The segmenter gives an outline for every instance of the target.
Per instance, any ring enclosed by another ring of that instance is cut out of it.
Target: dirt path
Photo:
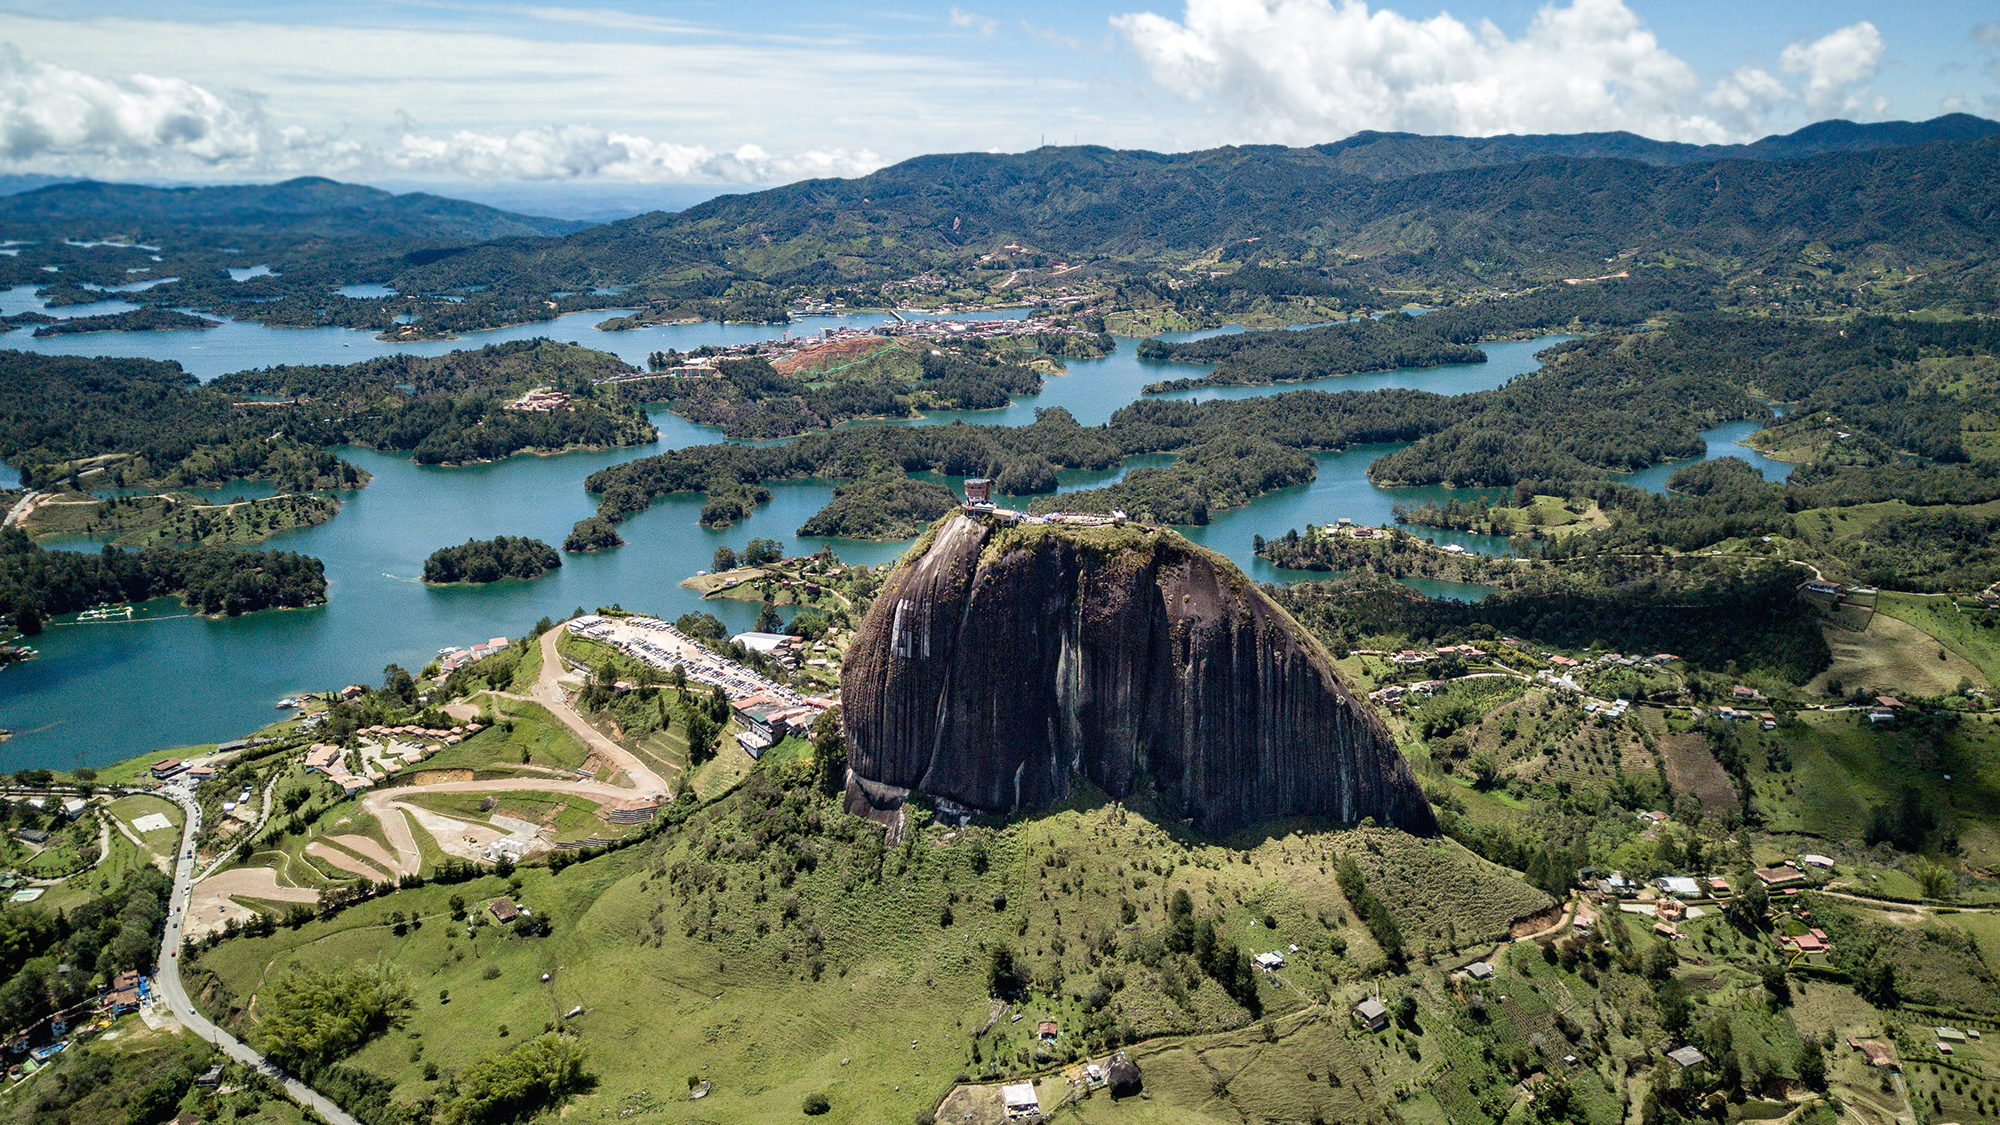
[[[378,842],[368,837],[357,835],[328,836],[329,842],[351,851],[393,875],[416,874],[416,867],[405,867]]]
[[[363,808],[380,821],[396,855],[393,869],[399,874],[416,872],[421,864],[421,853],[410,825],[399,813],[406,813],[436,840],[442,850],[459,858],[479,859],[486,847],[510,834],[492,825],[463,819],[404,802],[408,797],[419,794],[458,793],[531,792],[579,796],[601,803],[630,803],[639,798],[635,791],[601,782],[543,780],[531,778],[442,782],[377,791],[363,799]],[[364,840],[369,847],[381,849],[374,840]],[[357,844],[356,851],[372,854]],[[343,844],[356,837],[340,837]]]
[[[220,929],[228,918],[235,917],[239,922],[251,920],[256,913],[232,900],[234,895],[284,902],[318,903],[317,890],[280,885],[273,869],[262,867],[247,867],[229,870],[210,877],[194,886],[186,913],[185,934],[190,938],[198,938],[211,931]]]
[[[0,522],[0,527],[11,526],[26,519],[38,507],[49,499],[50,493],[30,491],[12,506],[4,520]]]
[[[306,845],[306,852],[338,868],[372,882],[379,882],[392,874],[323,841],[315,840]],[[346,837],[342,839],[352,840],[356,837]]]
[[[637,756],[589,725],[568,703],[558,682],[565,669],[556,645],[563,629],[556,627],[545,632],[540,639],[543,659],[539,677],[532,693],[532,701],[544,706],[590,748],[618,766],[631,778],[639,794],[671,799],[672,792],[666,781]]]

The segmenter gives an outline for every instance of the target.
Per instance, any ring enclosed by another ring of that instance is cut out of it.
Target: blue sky
[[[228,181],[316,172],[348,179],[496,183],[771,183],[813,175],[852,175],[926,151],[1025,150],[1045,141],[1181,150],[1227,143],[1316,143],[1366,128],[1474,134],[1628,129],[1651,137],[1701,142],[1739,142],[1829,117],[1923,119],[1954,110],[2000,117],[2000,13],[1976,4],[1602,1],[1362,4],[1356,0],[1132,0],[1104,3],[616,3],[515,5],[452,2],[232,3],[0,2],[0,171]]]

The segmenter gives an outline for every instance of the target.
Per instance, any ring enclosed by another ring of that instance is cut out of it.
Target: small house
[[[1001,1094],[1004,1109],[1009,1119],[1040,1116],[1041,1110],[1038,1095],[1032,1083],[1020,1083],[1002,1086]]]
[[[1483,981],[1491,978],[1494,974],[1495,970],[1493,965],[1484,961],[1476,961],[1467,967],[1466,972],[1468,976],[1475,980]]]
[[[1356,1005],[1352,1010],[1353,1019],[1365,1029],[1372,1031],[1380,1030],[1388,1026],[1389,1016],[1387,1008],[1377,999],[1371,997]]]
[[[1273,970],[1283,967],[1286,963],[1284,957],[1276,952],[1265,952],[1256,954],[1253,961],[1260,968],[1267,970]]]
[[[1933,1028],[1937,1039],[1943,1042],[1958,1044],[1968,1042],[1968,1037],[1964,1031],[1946,1026]]]
[[[521,912],[519,908],[510,898],[503,896],[492,901],[488,906],[489,912],[496,921],[504,924],[512,922],[519,917]]]
[[[22,841],[38,847],[45,845],[49,838],[48,834],[44,831],[32,828],[22,828],[14,834]]]
[[[1806,878],[1800,870],[1789,866],[1774,868],[1760,868],[1755,870],[1754,875],[1768,887],[1782,887],[1802,882]]]
[[[1059,1027],[1054,1021],[1044,1020],[1037,1025],[1037,1039],[1046,1042],[1053,1042],[1059,1038]]]
[[[86,809],[86,801],[80,797],[71,797],[64,801],[62,807],[62,813],[65,817],[74,819]]]
[[[223,1069],[222,1064],[218,1063],[211,1066],[195,1079],[197,1087],[211,1088],[219,1085]]]
[[[1817,854],[1808,853],[1800,856],[1801,862],[1808,866],[1828,870],[1835,868],[1835,862],[1832,858]]]
[[[1695,1046],[1689,1045],[1667,1053],[1667,1057],[1683,1069],[1687,1069],[1699,1066],[1706,1062],[1705,1056]]]

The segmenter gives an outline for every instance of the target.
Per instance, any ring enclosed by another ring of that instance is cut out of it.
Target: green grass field
[[[1977,667],[1987,680],[1986,686],[2000,683],[2000,636],[1995,636],[1995,630],[1980,622],[1996,620],[1989,612],[1961,612],[1950,598],[1932,597],[1884,592],[1877,599],[1877,611],[1916,627]]]
[[[1354,854],[1413,937],[1438,942],[1448,920],[1462,941],[1492,941],[1513,914],[1547,900],[1448,842],[1419,842],[1392,832],[1324,833],[1279,828],[1233,847],[1184,839],[1117,805],[1080,805],[992,830],[925,831],[907,847],[882,849],[869,829],[849,819],[826,826],[840,835],[799,837],[767,820],[762,790],[745,789],[673,834],[554,874],[533,867],[468,885],[414,889],[269,938],[237,938],[200,957],[240,1012],[261,983],[291,964],[344,965],[379,957],[386,913],[393,907],[424,922],[394,945],[420,1004],[408,1029],[368,1046],[351,1061],[397,1082],[399,1100],[427,1096],[424,1062],[450,1073],[556,1022],[573,1006],[603,1081],[565,1119],[614,1121],[623,1106],[658,1103],[662,1120],[764,1121],[793,1114],[807,1091],[825,1091],[836,1107],[828,1121],[900,1121],[932,1105],[958,1073],[1038,1072],[1031,1021],[1050,1017],[1079,1037],[1089,1018],[1083,999],[1102,971],[1120,970],[1107,1010],[1142,1037],[1226,1036],[1201,1051],[1265,1053],[1262,1030],[1210,980],[1198,978],[1182,1000],[1144,980],[1154,970],[1103,954],[1124,930],[1127,903],[1138,932],[1159,927],[1171,891],[1184,888],[1225,937],[1252,951],[1299,946],[1282,986],[1264,983],[1264,1011],[1281,1024],[1312,1008],[1311,996],[1357,991],[1360,970],[1380,954],[1328,875],[1337,854]],[[970,1031],[988,1021],[987,951],[1005,941],[1037,982],[1017,1024],[1003,1017],[974,1053]],[[509,892],[555,925],[549,938],[518,938],[493,926],[466,931],[443,916],[454,892],[475,906]],[[1315,1052],[1346,1037],[1345,1021],[1321,1011],[1280,1036],[1288,1052]],[[690,1072],[716,1083],[696,1114],[680,1093]],[[1358,1065],[1337,1105],[1365,1103],[1370,1082]],[[776,816],[829,815],[830,806],[779,801]],[[812,874],[792,873],[800,840],[818,860]],[[1162,1060],[1162,1082],[1181,1063]]]

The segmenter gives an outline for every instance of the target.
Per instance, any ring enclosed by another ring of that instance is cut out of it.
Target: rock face
[[[924,554],[895,571],[861,627],[843,667],[843,711],[851,768],[857,777],[1003,813],[1065,800],[1079,775],[1116,798],[1148,793],[1205,831],[1223,833],[1272,816],[1323,815],[1354,823],[1366,817],[1419,834],[1437,831],[1431,810],[1381,722],[1349,694],[1322,647],[1230,563],[1168,531],[1124,527],[1000,526],[988,517],[953,514],[940,523]]]

